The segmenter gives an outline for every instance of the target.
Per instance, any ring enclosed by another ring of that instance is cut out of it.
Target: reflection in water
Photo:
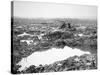
[[[40,64],[44,65],[47,64],[51,64],[57,61],[59,61],[69,58],[69,57],[77,55],[78,56],[85,54],[90,54],[90,52],[85,52],[79,49],[75,49],[77,48],[73,49],[69,47],[65,46],[63,49],[59,49],[53,48],[46,51],[38,52],[36,52],[27,57],[22,59],[17,65],[21,65],[21,68],[19,68],[19,71],[25,70],[25,68],[27,68],[32,65],[39,66]]]

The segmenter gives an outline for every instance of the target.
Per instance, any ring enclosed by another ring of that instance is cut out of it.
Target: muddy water
[[[76,49],[74,49],[66,46],[67,47],[65,47],[62,49],[53,48],[46,51],[38,52],[36,52],[27,57],[22,59],[17,65],[21,65],[21,68],[19,68],[19,71],[25,70],[27,68],[32,65],[39,66],[40,64],[44,65],[47,64],[51,64],[57,61],[59,61],[69,58],[69,57],[77,55],[78,56],[85,54],[90,54],[90,52],[85,52],[79,49],[74,48]]]

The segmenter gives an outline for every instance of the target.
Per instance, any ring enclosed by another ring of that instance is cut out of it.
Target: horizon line
[[[81,18],[69,17],[51,17],[53,18],[49,17],[44,18],[46,17],[23,17],[15,16],[11,16],[11,19],[13,17],[14,18],[27,19],[74,19],[87,20],[97,20],[97,18],[91,18],[93,19],[89,18]]]

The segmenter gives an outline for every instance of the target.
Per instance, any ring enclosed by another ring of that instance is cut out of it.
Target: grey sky
[[[26,1],[14,1],[14,16],[20,17],[31,18],[77,18],[88,19],[86,18],[92,19],[96,19],[97,17],[97,8],[96,6],[92,6],[78,5],[66,4],[62,4],[48,3],[42,3]]]

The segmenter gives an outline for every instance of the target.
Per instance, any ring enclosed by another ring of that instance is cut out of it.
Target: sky
[[[14,1],[13,10],[13,14],[15,17],[28,18],[73,18],[88,19],[97,19],[97,6],[80,5],[66,4],[49,3],[38,2],[24,1]]]

